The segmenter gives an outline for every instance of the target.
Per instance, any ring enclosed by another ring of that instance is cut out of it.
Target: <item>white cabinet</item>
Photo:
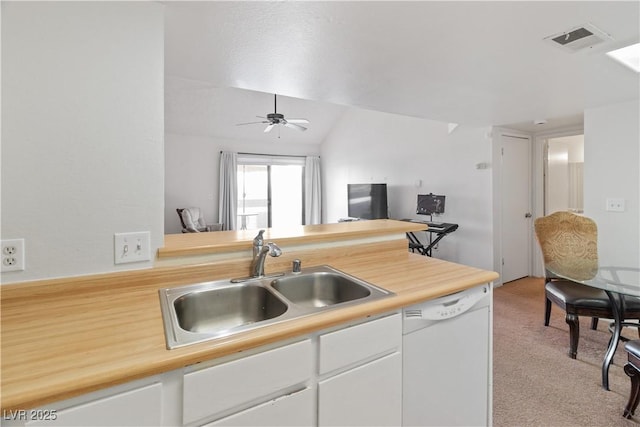
[[[223,415],[237,408],[237,412],[255,404],[292,392],[297,386],[298,391],[304,387],[304,383],[312,376],[312,344],[310,339],[258,353],[211,367],[195,370],[184,375],[183,412],[183,421],[185,425],[214,418],[219,414]]]
[[[235,427],[246,426],[295,427],[315,426],[314,401],[315,394],[311,388],[305,388],[304,390],[280,397],[224,418],[206,425],[206,427],[221,426]]]
[[[401,382],[402,372],[402,358],[400,353],[396,352],[342,373],[323,381],[319,382],[318,426],[401,426],[402,408]]]
[[[402,322],[399,313],[340,330],[324,334],[319,337],[320,353],[319,368],[320,380],[318,384],[318,426],[400,426],[402,418],[402,359],[400,351],[402,340]]]
[[[69,405],[64,404],[28,410],[16,415],[14,420],[6,420],[8,424],[32,426],[158,426],[163,424],[163,407],[162,382],[153,383],[121,392],[122,387],[110,389],[96,393],[91,393],[89,398],[84,397],[84,402],[74,404],[74,401],[67,401]]]
[[[395,314],[327,333],[321,334],[319,338],[320,354],[319,373],[324,374],[356,362],[361,362],[366,359],[387,352],[396,351],[401,348],[402,340],[402,320],[400,314]]]
[[[398,426],[401,422],[402,359],[400,352],[402,341],[402,322],[400,314],[396,313],[343,328],[310,335],[307,340],[192,372],[184,375],[184,424],[199,425],[204,420],[214,420],[206,426],[317,426],[368,426],[379,425]]]

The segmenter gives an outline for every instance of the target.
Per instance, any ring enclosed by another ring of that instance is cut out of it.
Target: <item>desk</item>
[[[407,232],[406,234],[409,241],[409,247],[412,251],[417,250],[421,254],[427,256],[431,256],[432,250],[443,237],[457,230],[459,224],[447,223],[439,223],[428,221],[424,221],[409,219],[402,219],[402,221],[410,222],[425,225],[425,232],[429,233],[429,244],[425,246],[420,241],[414,233],[415,232]],[[434,240],[433,235],[437,235]]]
[[[624,310],[624,295],[640,297],[640,268],[630,267],[603,266],[596,269],[588,268],[583,269],[578,266],[551,265],[547,266],[548,270],[559,277],[604,290],[611,302],[614,315],[614,322],[612,336],[602,366],[602,385],[605,390],[609,390],[608,372],[620,339],[622,329],[625,325],[623,316]]]

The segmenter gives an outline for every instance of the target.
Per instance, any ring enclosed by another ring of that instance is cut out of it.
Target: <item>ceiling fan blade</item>
[[[264,133],[267,133],[271,131],[275,125],[275,124],[272,123],[270,124],[265,128]]]
[[[245,125],[254,124],[267,123],[271,123],[268,121],[255,121],[257,122],[252,122],[240,123],[236,124],[236,126]]]
[[[301,126],[297,124],[291,123],[287,121],[284,124],[284,126],[289,128],[296,129],[301,131],[305,131],[308,129],[305,127]]]
[[[302,118],[295,118],[291,119],[287,119],[288,124],[289,123],[302,124],[309,124],[309,120]]]

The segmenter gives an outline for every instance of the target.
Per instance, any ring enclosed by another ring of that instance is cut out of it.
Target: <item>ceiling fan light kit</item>
[[[308,129],[300,124],[307,124],[310,122],[306,119],[300,118],[290,119],[286,119],[284,115],[280,113],[277,113],[277,96],[278,95],[274,94],[274,112],[266,115],[266,117],[256,116],[260,118],[265,118],[266,120],[256,122],[240,123],[236,125],[259,124],[267,124],[266,128],[264,129],[264,133],[268,133],[276,126],[282,126],[301,131],[305,131]]]

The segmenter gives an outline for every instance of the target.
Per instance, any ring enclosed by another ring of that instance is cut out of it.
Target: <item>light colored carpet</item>
[[[567,354],[569,342],[568,327],[564,319],[565,313],[555,305],[552,309],[550,326],[544,327],[544,284],[542,279],[527,278],[505,284],[494,291],[494,356],[493,423],[495,427],[512,426],[640,426],[640,409],[635,419],[627,420],[621,416],[627,401],[631,383],[621,367],[627,362],[624,344],[620,344],[609,373],[610,391],[605,391],[601,386],[601,364],[605,354],[610,334],[607,329],[609,321],[601,320],[597,330],[590,330],[590,318],[581,319],[577,359],[570,359]],[[627,329],[623,335],[633,338],[639,337],[634,329]]]

